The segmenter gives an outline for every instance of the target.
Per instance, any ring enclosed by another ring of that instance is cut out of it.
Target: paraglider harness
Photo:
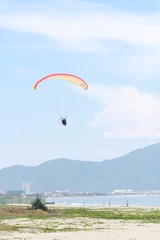
[[[62,125],[66,126],[67,124],[67,117],[63,118],[65,117],[61,117],[61,121]]]

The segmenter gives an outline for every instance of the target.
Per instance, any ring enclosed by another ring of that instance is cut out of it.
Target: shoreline
[[[89,205],[85,204],[85,205],[72,204],[68,205],[64,204],[46,204],[46,207],[50,209],[57,208],[57,209],[60,208],[66,208],[64,209],[73,208],[77,208],[100,209],[127,209],[125,210],[130,209],[149,209],[160,210],[160,206],[132,206],[128,205],[130,206],[113,205],[109,206],[110,205],[99,205],[97,206],[93,205]],[[0,207],[6,206],[25,207],[31,207],[31,204],[21,204],[12,203],[8,204],[4,204],[6,205],[0,204]]]

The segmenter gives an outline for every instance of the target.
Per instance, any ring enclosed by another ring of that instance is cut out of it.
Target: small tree
[[[41,198],[37,197],[31,204],[32,204],[32,207],[30,207],[34,210],[41,209],[39,210],[47,211],[47,208],[43,202],[42,202]]]

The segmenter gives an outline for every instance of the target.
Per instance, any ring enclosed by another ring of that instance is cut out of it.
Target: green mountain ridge
[[[57,189],[64,190],[68,189],[72,192],[80,192],[84,191],[95,192],[107,192],[112,191],[115,189],[122,189],[145,190],[160,189],[160,176],[159,172],[160,166],[160,143],[159,143],[140,149],[138,149],[126,155],[110,160],[105,160],[101,162],[85,161],[73,160],[62,158],[48,161],[36,166],[25,166],[17,165],[1,169],[0,170],[0,189],[6,190],[16,190],[21,189],[22,182],[30,182],[32,192],[56,191]]]

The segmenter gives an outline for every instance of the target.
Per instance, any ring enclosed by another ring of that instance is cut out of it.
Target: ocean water
[[[128,196],[122,195],[124,196],[103,196],[83,197],[66,197],[50,198],[46,198],[46,203],[54,202],[56,205],[75,206],[88,206],[92,207],[111,206],[135,206],[139,207],[141,206],[156,207],[160,207],[160,195],[140,195]]]

